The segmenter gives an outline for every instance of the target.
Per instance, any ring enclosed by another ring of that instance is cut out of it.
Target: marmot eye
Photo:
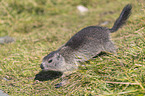
[[[53,60],[49,60],[48,63],[51,63],[52,61]]]

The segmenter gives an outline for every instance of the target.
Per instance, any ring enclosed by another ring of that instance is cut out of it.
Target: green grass
[[[66,95],[83,96],[108,95],[143,96],[145,95],[145,46],[145,0],[0,0],[0,36],[8,35],[15,38],[16,42],[9,44],[0,45],[0,88],[10,95],[15,96],[51,96]],[[42,81],[34,80],[36,74],[37,74],[41,71],[40,66],[42,60],[44,56],[60,47],[63,44],[72,36],[81,29],[87,26],[92,25],[98,25],[106,21],[110,22],[104,27],[111,27],[119,15],[124,6],[130,2],[133,6],[132,14],[125,26],[115,33],[111,34],[113,40],[118,48],[117,52],[117,56],[110,54],[105,54],[98,57],[83,64],[87,66],[80,66],[79,70],[73,74],[69,75],[69,83],[63,87],[57,89],[53,87],[56,83],[60,82],[60,78],[52,80]],[[82,17],[76,9],[76,6],[81,4],[89,8],[90,12]],[[123,66],[120,66],[122,62]],[[8,81],[4,79],[8,79]]]

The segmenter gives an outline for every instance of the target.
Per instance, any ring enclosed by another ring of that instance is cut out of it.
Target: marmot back
[[[108,28],[97,26],[90,26],[88,27],[87,27],[83,29],[77,33],[66,43],[62,49],[60,49],[59,53],[64,57],[66,57],[66,62],[71,58],[75,58],[75,62],[76,60],[79,61],[86,61],[90,59],[95,56],[102,51],[105,51],[104,47],[104,43],[108,42],[110,38],[109,34],[110,32]],[[65,50],[70,50],[69,53]],[[76,59],[79,58],[78,60]],[[71,55],[71,57],[69,56]]]

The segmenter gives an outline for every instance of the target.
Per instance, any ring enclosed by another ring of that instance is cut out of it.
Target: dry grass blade
[[[136,83],[124,82],[117,82],[105,81],[106,83],[117,84],[125,84],[130,85],[128,84],[133,85],[140,85],[140,83]]]

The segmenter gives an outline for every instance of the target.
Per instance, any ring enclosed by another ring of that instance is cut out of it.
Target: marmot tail
[[[129,17],[130,16],[132,7],[131,4],[129,4],[125,6],[121,13],[119,17],[115,22],[112,28],[108,30],[112,31],[110,32],[112,33],[116,31],[124,24],[125,24],[125,23]]]

